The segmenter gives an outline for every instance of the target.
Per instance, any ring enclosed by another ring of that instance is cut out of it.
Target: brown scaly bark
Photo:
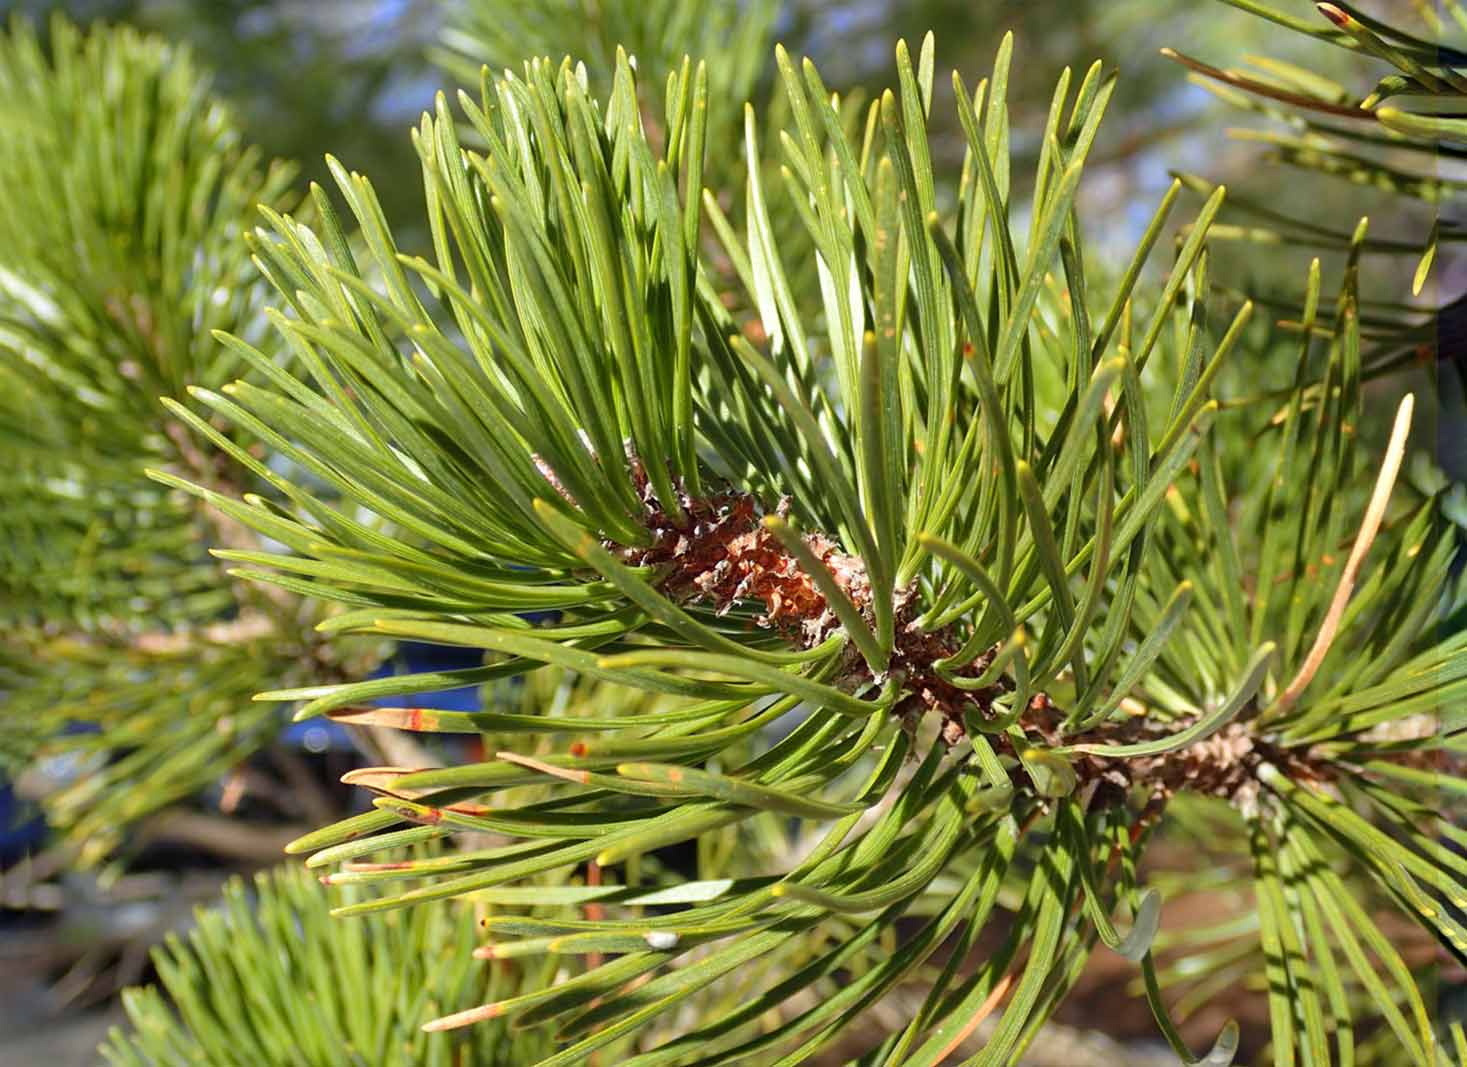
[[[747,493],[725,492],[704,498],[685,497],[679,502],[687,519],[681,525],[656,504],[639,473],[637,480],[650,507],[646,525],[653,538],[650,547],[618,549],[626,562],[636,566],[666,568],[658,588],[673,600],[709,603],[721,615],[740,603],[761,605],[757,625],[778,631],[799,648],[811,649],[826,640],[840,624],[822,591],[761,521],[757,502]],[[913,622],[914,589],[899,590],[895,605],[895,641],[885,676],[900,674],[907,695],[895,709],[905,719],[932,712],[942,717],[944,738],[952,745],[966,737],[965,715],[991,713],[993,700],[1008,690],[1006,684],[965,691],[937,674],[934,664],[956,653],[963,641],[953,628],[925,632]],[[823,533],[804,534],[805,544],[866,618],[872,619],[872,592],[864,561],[843,552]],[[862,658],[852,650],[835,684],[852,689],[885,679],[875,677]],[[961,677],[978,678],[991,662],[991,651],[954,672]],[[788,501],[780,501],[776,514],[787,514]]]

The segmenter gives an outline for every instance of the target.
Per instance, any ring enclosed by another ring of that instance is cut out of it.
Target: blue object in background
[[[40,848],[45,834],[45,822],[33,806],[22,802],[8,783],[0,781],[0,870],[7,867]]]
[[[15,794],[12,783],[0,775],[0,870],[7,867],[41,848],[46,834],[46,824],[43,816],[36,805],[23,800]],[[72,754],[48,757],[47,773],[67,781],[81,773],[87,765],[84,757]],[[65,728],[65,734],[94,733],[100,729],[96,724],[72,720]]]
[[[16,796],[10,783],[0,777],[0,870],[41,847],[46,833],[45,821],[32,805],[25,804]],[[483,650],[412,642],[401,642],[393,655],[373,672],[372,677],[452,670],[480,666],[483,661]],[[346,728],[323,717],[288,724],[280,735],[280,743],[312,754],[355,751],[355,746]],[[446,710],[473,711],[481,708],[479,686],[466,686],[461,688],[415,695],[414,705]],[[402,697],[387,697],[375,702],[384,705],[400,704]],[[75,730],[96,729],[89,724],[78,723],[69,728]]]
[[[279,736],[279,742],[288,747],[303,750],[315,755],[331,751],[350,751],[355,748],[346,729],[342,726],[324,717],[289,723]]]
[[[458,646],[438,645],[415,642],[400,642],[393,656],[376,669],[372,677],[385,677],[390,675],[455,670],[483,666],[483,650]],[[442,691],[417,694],[411,698],[412,705],[444,710],[475,711],[480,709],[480,686],[475,685]],[[403,703],[403,697],[388,697],[375,702],[384,705],[398,705]]]
[[[483,651],[478,649],[413,642],[400,642],[393,655],[373,672],[372,678],[477,667],[483,664]],[[350,751],[355,747],[346,728],[323,717],[302,722],[290,723],[279,738],[284,744],[318,754],[330,751]],[[417,694],[412,697],[413,706],[459,711],[476,711],[481,707],[479,686],[467,686],[443,691]],[[373,702],[380,705],[395,706],[403,703],[403,697],[391,696]]]

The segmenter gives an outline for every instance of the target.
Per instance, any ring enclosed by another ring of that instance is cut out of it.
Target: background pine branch
[[[272,739],[281,724],[277,712],[249,701],[253,692],[297,674],[314,658],[313,613],[294,598],[231,587],[206,545],[255,545],[252,532],[144,479],[145,466],[168,465],[211,487],[240,493],[254,486],[200,450],[157,400],[239,372],[238,362],[213,337],[214,330],[239,330],[277,352],[262,332],[265,292],[242,237],[261,208],[299,203],[288,164],[264,165],[186,52],[125,28],[82,31],[57,18],[43,43],[29,23],[14,21],[0,51],[0,92],[6,136],[0,152],[0,181],[12,192],[2,231],[0,415],[8,460],[0,480],[5,626],[5,758],[11,768],[39,756],[76,758],[86,773],[60,790],[35,773],[50,816],[82,863],[95,863],[111,854],[131,824],[193,794]]]

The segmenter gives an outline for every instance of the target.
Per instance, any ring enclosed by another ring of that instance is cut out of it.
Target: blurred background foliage
[[[816,61],[831,89],[877,91],[890,80],[890,42],[936,31],[940,63],[961,71],[982,71],[1004,31],[1014,30],[1020,48],[1010,96],[1018,160],[1035,157],[1055,74],[1067,64],[1079,74],[1097,56],[1121,74],[1080,199],[1080,215],[1092,229],[1092,247],[1129,250],[1175,172],[1229,184],[1232,202],[1259,200],[1276,212],[1348,233],[1363,214],[1371,217],[1373,230],[1419,245],[1446,204],[1422,203],[1344,176],[1321,178],[1285,164],[1261,166],[1286,154],[1259,137],[1278,124],[1220,100],[1159,53],[1164,46],[1226,68],[1260,57],[1298,64],[1363,96],[1383,73],[1379,60],[1311,40],[1223,2],[1180,3],[1155,0],[753,0],[772,15],[769,37]],[[329,183],[326,153],[373,178],[389,224],[410,254],[427,249],[420,213],[421,171],[406,134],[437,91],[462,83],[485,60],[500,68],[542,53],[574,53],[608,69],[616,41],[653,42],[649,28],[616,23],[595,0],[533,6],[565,13],[538,23],[503,19],[496,0],[12,0],[15,9],[35,16],[62,9],[81,24],[95,19],[128,22],[190,46],[243,118],[246,134],[266,155],[299,162],[302,180]],[[1215,240],[1214,278],[1249,294],[1299,292],[1313,249]],[[1380,0],[1369,7],[1377,17],[1434,40],[1452,32],[1425,0]],[[963,142],[941,78],[932,110],[936,171],[955,173]],[[1366,256],[1361,288],[1384,299],[1407,293],[1412,265],[1395,256]],[[719,40],[720,47],[748,47],[747,81],[756,104],[778,103],[769,51],[754,42]],[[1432,284],[1454,295],[1467,286],[1460,268],[1444,255]],[[1325,290],[1343,269],[1343,249],[1325,250]],[[1307,0],[1275,6],[1322,23]],[[717,39],[719,27],[694,27],[691,39]],[[708,163],[711,174],[739,166],[737,158]],[[1032,166],[1016,166],[1021,199]],[[726,118],[737,124],[737,95],[725,103]],[[667,42],[669,56],[686,46]]]
[[[1259,52],[1284,61],[1307,59],[1311,70],[1346,83],[1365,84],[1375,63],[1342,50],[1328,49],[1219,3],[1179,3],[1157,0],[782,0],[771,33],[793,53],[811,56],[832,89],[881,86],[890,80],[890,42],[936,32],[941,62],[959,70],[981,71],[1006,30],[1015,31],[1022,57],[1010,89],[1016,135],[1041,130],[1055,73],[1065,64],[1081,70],[1099,56],[1121,73],[1086,196],[1110,209],[1082,211],[1082,218],[1108,218],[1124,245],[1144,226],[1172,168],[1205,173],[1215,180],[1256,184],[1279,210],[1355,216],[1386,202],[1356,189],[1324,190],[1254,166],[1261,149],[1249,141],[1221,142],[1219,126],[1245,124],[1239,115],[1187,81],[1187,71],[1158,56],[1165,45],[1225,66]],[[43,0],[19,0],[11,6],[34,15],[62,9],[82,23],[98,18],[131,23],[192,46],[202,65],[214,69],[217,87],[243,114],[248,135],[267,155],[300,161],[305,179],[322,180],[327,174],[322,158],[328,152],[374,178],[394,233],[418,224],[420,168],[404,133],[452,76],[478,67],[462,58],[447,74],[433,60],[454,49],[443,37],[454,21],[493,23],[494,0]],[[507,54],[511,35],[499,34],[496,65],[514,65],[528,55],[571,50],[581,55],[613,47],[626,28],[598,24],[593,2],[567,0],[567,18],[522,37],[519,55]],[[1291,258],[1240,256],[1243,268],[1254,274],[1300,279],[1307,252]],[[956,160],[962,140],[939,85],[933,140]],[[1416,0],[1389,0],[1371,9],[1405,26],[1425,29]],[[755,98],[770,96],[772,65],[760,55]],[[1311,3],[1293,4],[1309,16]],[[1020,139],[1019,151],[1038,152]]]
[[[1120,80],[1080,198],[1080,214],[1093,229],[1091,247],[1131,248],[1175,172],[1229,184],[1232,201],[1260,200],[1277,212],[1348,233],[1363,214],[1371,216],[1373,229],[1419,245],[1446,204],[1418,203],[1345,176],[1304,180],[1296,167],[1259,165],[1284,154],[1258,137],[1277,123],[1222,102],[1159,53],[1166,46],[1221,67],[1241,65],[1256,57],[1297,64],[1363,95],[1382,74],[1380,61],[1292,33],[1223,2],[1179,3],[1159,0],[754,0],[772,13],[771,38],[816,62],[832,90],[878,90],[890,80],[890,42],[936,31],[940,62],[957,70],[982,71],[1004,31],[1014,30],[1023,61],[1015,67],[1010,97],[1018,158],[1035,157],[1055,72],[1067,65],[1080,72],[1097,56],[1120,71]],[[299,162],[302,180],[329,183],[326,153],[373,178],[389,224],[410,254],[426,250],[428,238],[421,226],[421,174],[406,132],[440,89],[451,89],[484,62],[513,67],[529,55],[570,52],[608,66],[616,40],[649,41],[646,29],[615,23],[594,0],[563,0],[564,17],[535,25],[501,18],[496,0],[11,0],[18,12],[40,16],[61,9],[81,24],[98,19],[130,23],[189,46],[243,118],[246,136],[268,156]],[[1313,250],[1216,240],[1213,276],[1231,288],[1255,293],[1299,292]],[[1434,40],[1452,32],[1425,0],[1378,0],[1370,11],[1384,20]],[[955,173],[963,142],[940,78],[932,111],[936,171]],[[1365,258],[1361,289],[1380,296],[1406,294],[1412,266],[1393,256]],[[769,50],[754,47],[747,65],[751,97],[759,104],[778,102]],[[1467,287],[1461,269],[1444,256],[1432,284],[1454,295]],[[1343,267],[1343,250],[1325,254],[1325,290]],[[1308,0],[1275,5],[1321,23]],[[1033,167],[1017,165],[1020,197]],[[732,159],[709,163],[710,172],[739,165]],[[736,124],[737,96],[724,107]]]
[[[1398,196],[1347,181],[1298,181],[1290,169],[1256,165],[1271,149],[1246,135],[1222,138],[1224,127],[1266,127],[1267,121],[1238,112],[1188,80],[1186,69],[1159,56],[1164,46],[1228,67],[1257,55],[1305,65],[1316,74],[1364,91],[1379,75],[1380,62],[1294,34],[1225,4],[1154,0],[783,0],[774,4],[772,37],[817,62],[832,90],[882,87],[890,78],[890,42],[936,31],[941,62],[959,70],[982,70],[1004,31],[1014,30],[1024,61],[1015,68],[1011,103],[1019,153],[1037,154],[1038,145],[1021,139],[1041,129],[1055,72],[1067,64],[1080,71],[1098,56],[1122,74],[1082,198],[1081,218],[1101,221],[1116,248],[1130,247],[1175,170],[1199,174],[1265,200],[1282,214],[1314,218],[1348,231],[1362,213],[1406,239],[1425,237],[1435,214],[1431,205],[1403,205]],[[63,10],[81,24],[95,19],[128,22],[189,45],[245,120],[246,134],[269,156],[300,161],[303,180],[326,180],[326,152],[373,176],[389,222],[411,253],[421,250],[419,165],[405,133],[438,92],[486,60],[512,66],[528,55],[570,51],[593,58],[638,33],[598,18],[599,5],[587,0],[565,0],[566,16],[547,25],[494,33],[495,56],[483,48],[484,28],[498,25],[495,0],[14,0],[10,6],[28,15]],[[1219,276],[1240,288],[1297,288],[1308,264],[1308,250],[1262,250],[1245,244],[1221,249]],[[1384,20],[1433,38],[1441,32],[1425,0],[1380,0],[1370,10]],[[934,105],[934,148],[957,160],[963,141],[940,83]],[[766,101],[773,86],[769,55],[750,55],[754,98]],[[1401,282],[1399,264],[1367,263],[1364,289]],[[479,50],[455,49],[454,29],[477,31]],[[1315,19],[1312,2],[1279,5]]]

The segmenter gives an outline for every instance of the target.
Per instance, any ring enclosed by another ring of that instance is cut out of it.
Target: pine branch
[[[352,925],[331,921],[314,881],[300,871],[279,870],[228,884],[221,904],[197,911],[195,928],[184,938],[174,937],[153,952],[164,990],[145,988],[124,992],[128,1028],[114,1028],[101,1052],[112,1067],[160,1067],[182,1056],[202,1062],[248,1062],[262,1066],[334,1065],[354,1060],[384,1065],[434,1065],[467,1062],[493,1067],[524,1064],[544,1053],[548,1046],[542,1036],[513,1034],[502,1024],[451,1037],[423,1035],[416,1024],[421,1013],[443,998],[513,990],[539,977],[536,966],[507,963],[484,969],[469,955],[476,927],[470,910],[422,912],[405,923],[380,919]]]
[[[75,403],[80,371],[110,367],[122,413],[88,442],[141,441],[186,530],[209,507],[236,575],[285,591],[252,602],[292,618],[246,647],[220,643],[182,673],[118,681],[140,663],[197,660],[197,645],[67,649],[101,676],[116,725],[98,744],[148,739],[161,680],[231,699],[283,659],[270,700],[366,729],[487,735],[493,760],[434,768],[416,751],[348,778],[374,795],[370,810],[290,844],[389,950],[369,966],[351,922],[307,938],[352,964],[328,967],[272,944],[274,929],[323,920],[321,900],[282,880],[251,921],[241,898],[162,972],[199,1047],[253,1043],[259,1062],[336,1057],[390,1020],[477,1041],[515,1026],[512,1062],[557,1067],[611,1054],[634,1066],[812,1061],[917,975],[930,984],[908,1024],[874,1038],[863,1063],[936,1067],[997,1010],[978,1061],[1008,1063],[1063,1000],[1098,943],[1132,961],[1163,1036],[1188,1062],[1229,1063],[1239,1038],[1232,1026],[1195,1062],[1165,999],[1184,967],[1159,934],[1161,898],[1137,873],[1146,850],[1175,827],[1216,848],[1256,903],[1250,924],[1187,996],[1261,979],[1280,1063],[1346,1060],[1374,1015],[1418,1061],[1435,1057],[1423,983],[1381,925],[1393,908],[1456,952],[1465,948],[1463,835],[1435,809],[1437,788],[1459,789],[1464,637],[1433,632],[1435,609],[1464,602],[1443,488],[1393,490],[1406,442],[1404,419],[1379,462],[1361,421],[1365,382],[1393,365],[1363,345],[1400,322],[1397,310],[1361,301],[1359,259],[1402,243],[1295,226],[1347,253],[1339,293],[1323,294],[1316,262],[1290,334],[1251,322],[1251,303],[1218,322],[1206,248],[1224,196],[1213,189],[1158,285],[1144,270],[1183,186],[1168,191],[1127,268],[1110,280],[1088,254],[1076,198],[1114,83],[1099,64],[1056,90],[1026,211],[1012,202],[1007,40],[977,92],[952,79],[966,156],[955,183],[932,168],[933,41],[896,49],[897,84],[855,117],[812,67],[775,51],[787,128],[764,138],[754,110],[744,112],[743,207],[731,220],[703,158],[737,159],[705,114],[727,86],[753,84],[747,55],[717,70],[666,57],[664,33],[642,68],[622,51],[604,75],[540,59],[460,99],[472,144],[443,99],[417,130],[433,258],[400,255],[367,179],[332,162],[351,231],[320,189],[299,218],[270,209],[250,245],[278,295],[268,338],[244,315],[215,349],[183,318],[102,287],[82,344],[58,342],[44,395]],[[1392,144],[1411,123],[1376,105],[1409,84],[1450,94],[1455,78],[1413,40],[1336,3],[1323,36],[1397,66],[1364,107]],[[484,650],[483,667],[361,681],[339,644],[352,640],[416,639]],[[1305,118],[1292,160],[1423,195],[1442,188],[1367,166]],[[1277,66],[1229,85],[1339,120],[1348,99]],[[376,985],[350,977],[429,966],[452,980],[444,1000],[363,1008]],[[461,713],[367,702],[501,680],[520,703]],[[192,745],[177,767],[144,744],[94,786],[106,790],[161,764],[180,786],[218,754]],[[239,994],[257,973],[333,1004],[309,1018]],[[119,383],[165,385],[179,430],[138,434],[153,412]],[[437,925],[457,897],[486,907],[484,945]],[[132,1063],[162,1055],[161,1006],[140,1007]],[[973,970],[961,963],[986,929],[1005,933]],[[448,1047],[410,1034],[390,1043],[420,1056]],[[453,835],[468,847],[439,855],[411,849]],[[173,294],[167,257],[140,275]],[[100,835],[119,821],[101,807],[82,821]],[[31,300],[26,330],[45,337],[50,322]],[[361,985],[339,1004],[324,974]],[[169,623],[220,621],[218,603]],[[391,924],[376,913],[438,902]]]
[[[934,1064],[1002,986],[1008,1000],[984,1055],[1002,1061],[1057,1003],[1097,938],[1142,961],[1157,1018],[1170,1025],[1148,954],[1158,903],[1136,880],[1137,857],[1175,805],[1222,798],[1253,832],[1338,825],[1312,799],[1438,765],[1436,738],[1385,749],[1362,733],[1397,715],[1394,693],[1438,700],[1447,689],[1412,672],[1457,654],[1426,635],[1420,597],[1443,581],[1447,544],[1433,506],[1381,528],[1314,679],[1287,711],[1266,712],[1306,661],[1344,564],[1328,554],[1365,500],[1355,426],[1363,376],[1355,271],[1324,333],[1316,274],[1277,449],[1253,449],[1246,422],[1217,429],[1226,368],[1254,344],[1247,304],[1220,330],[1208,322],[1206,236],[1222,197],[1212,196],[1155,292],[1137,285],[1177,194],[1170,192],[1118,287],[1098,295],[1073,213],[1078,181],[1112,85],[1098,66],[1056,94],[1026,236],[1011,219],[1004,91],[1009,45],[976,95],[954,79],[968,154],[949,218],[941,214],[925,131],[933,71],[930,39],[917,59],[897,48],[898,86],[870,107],[863,141],[853,141],[813,67],[778,54],[790,114],[784,191],[815,254],[819,288],[796,288],[773,229],[755,118],[747,115],[744,233],[696,185],[704,134],[686,119],[707,81],[688,64],[671,78],[662,159],[631,61],[619,60],[604,107],[573,68],[534,61],[462,103],[481,147],[465,149],[445,105],[418,129],[436,258],[399,257],[365,177],[338,171],[370,261],[286,218],[258,248],[270,276],[293,279],[276,326],[309,356],[310,377],[199,395],[224,421],[266,439],[299,469],[275,506],[214,500],[286,547],[250,560],[344,610],[330,628],[482,648],[482,670],[267,693],[354,724],[506,736],[499,759],[426,771],[389,765],[354,780],[376,794],[373,811],[294,842],[334,884],[418,882],[339,909],[357,915],[466,895],[519,910],[490,919],[489,958],[580,957],[566,982],[442,1016],[434,1031],[507,1017],[558,1025],[561,1042],[543,1065],[575,1062],[694,998],[710,998],[666,1044],[644,1041],[632,1064],[806,1061],[952,936],[976,938],[1010,873],[1028,872],[1005,949],[975,974],[934,985],[917,1022],[871,1055]],[[580,676],[583,699],[517,713],[362,707],[363,699],[549,670]],[[1291,977],[1316,951],[1281,925],[1295,889],[1273,872],[1268,968]],[[715,288],[697,228],[706,212],[759,325],[745,330]],[[486,835],[487,846],[444,863],[357,858],[457,832]],[[776,839],[791,819],[815,836],[813,852],[778,865],[714,842]],[[828,982],[904,915],[922,919],[920,933],[840,987]],[[1421,839],[1397,895],[1456,885]],[[539,877],[591,864],[604,876],[591,894],[540,896]],[[758,959],[783,977],[764,993],[723,1001]],[[1373,849],[1354,825],[1336,844],[1290,829],[1287,847]],[[370,527],[330,507],[304,476],[374,517]],[[604,715],[597,705],[629,690],[646,694],[636,714]],[[671,848],[697,842],[698,870],[673,867]],[[1123,901],[1137,917],[1125,938],[1108,915]],[[771,748],[755,742],[779,720],[795,723]],[[814,947],[850,922],[848,947]],[[245,465],[248,454],[220,433],[212,439]]]

